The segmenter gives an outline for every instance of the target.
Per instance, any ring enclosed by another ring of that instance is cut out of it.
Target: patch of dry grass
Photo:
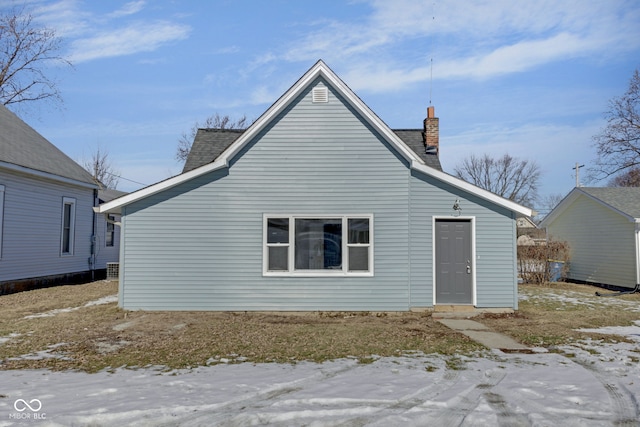
[[[599,297],[595,295],[596,289],[605,294],[611,292],[590,286],[564,283],[554,283],[546,286],[534,285],[520,285],[520,293],[525,295],[526,299],[520,301],[519,309],[514,315],[485,315],[478,320],[495,330],[504,333],[527,345],[533,346],[548,347],[587,338],[594,338],[609,341],[621,341],[621,337],[576,331],[583,328],[599,328],[607,326],[628,326],[640,319],[640,293],[613,297]]]
[[[169,368],[180,368],[226,362],[292,362],[305,360],[322,361],[354,356],[366,364],[374,356],[393,356],[412,351],[447,354],[474,352],[483,348],[464,336],[453,332],[431,318],[429,313],[372,314],[368,313],[312,313],[298,314],[122,311],[115,303],[86,307],[48,317],[24,319],[24,316],[67,307],[81,307],[87,302],[115,293],[118,286],[107,282],[46,289],[0,297],[0,337],[19,333],[0,346],[0,369],[42,368],[57,369],[76,369],[93,372],[110,367],[160,365]],[[48,350],[54,357],[29,360],[20,356]]]
[[[58,287],[0,296],[0,369],[44,368],[55,369],[75,369],[93,372],[111,367],[162,366],[172,369],[219,363],[247,362],[271,362],[322,361],[353,356],[365,364],[378,356],[394,356],[413,351],[446,354],[469,354],[483,349],[480,345],[436,322],[429,313],[316,313],[293,314],[269,313],[172,312],[123,311],[114,303],[90,306],[84,304],[117,293],[117,283],[102,281],[83,285]],[[611,298],[595,297],[593,287],[567,284],[555,284],[551,286],[522,285],[520,291],[527,298],[520,303],[520,310],[514,315],[485,315],[477,319],[491,328],[504,333],[527,345],[549,347],[585,338],[617,339],[609,336],[580,332],[575,329],[630,325],[640,318],[640,294]],[[46,317],[24,317],[66,308],[78,308]],[[41,356],[30,359],[23,356],[39,352]]]

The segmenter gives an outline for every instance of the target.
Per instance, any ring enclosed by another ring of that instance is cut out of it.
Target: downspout
[[[636,265],[636,290],[640,284],[640,219],[636,219],[635,228],[635,245]]]
[[[97,215],[92,208],[92,230],[90,246],[90,256],[88,261],[91,274],[91,282],[95,281],[95,275],[96,253],[96,249],[97,235],[96,237],[97,229]],[[94,188],[93,193],[93,207],[97,207],[99,205],[98,190]]]

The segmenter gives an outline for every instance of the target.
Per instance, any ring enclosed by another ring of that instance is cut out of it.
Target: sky
[[[179,138],[212,114],[255,120],[320,58],[392,129],[421,128],[428,105],[433,105],[440,120],[440,160],[448,174],[469,155],[510,156],[537,163],[541,171],[539,196],[566,195],[576,184],[574,167],[581,164],[581,185],[604,186],[606,181],[586,182],[584,178],[597,155],[591,138],[606,125],[604,117],[610,100],[625,93],[634,70],[640,67],[640,3],[634,0],[542,0],[537,2],[504,0],[432,0],[272,1],[228,0],[194,1],[160,0],[144,1],[25,0],[35,22],[52,28],[64,41],[61,53],[74,64],[73,68],[54,66],[46,70],[57,79],[64,102],[61,108],[44,105],[15,112],[75,161],[86,159],[99,147],[108,150],[113,167],[122,174],[118,188],[130,192],[181,172],[182,164],[174,159]],[[22,2],[0,0],[0,10]]]
[[[492,426],[496,425],[581,426],[632,425],[638,418],[640,389],[638,355],[640,339],[640,320],[631,325],[588,329],[583,331],[626,337],[606,340],[582,339],[553,349],[533,348],[531,354],[505,353],[499,350],[480,352],[475,355],[447,355],[401,352],[395,357],[372,357],[372,363],[360,363],[353,357],[323,363],[301,362],[287,364],[242,362],[240,355],[212,355],[207,366],[178,370],[168,370],[161,366],[109,369],[93,374],[74,371],[24,370],[0,370],[0,427],[31,425],[54,427],[74,425],[131,426],[272,425],[284,426],[303,425],[318,427],[353,425],[380,426],[398,425],[407,426]],[[568,310],[584,303],[596,309],[640,311],[637,303],[619,298],[586,298],[585,294],[566,290],[544,294],[521,293],[520,298],[540,299],[540,303],[559,302]],[[54,344],[49,350],[21,356],[29,359],[65,357]],[[42,320],[83,306],[37,313]],[[89,302],[85,306],[114,303],[115,296]],[[0,337],[0,347],[18,334]]]

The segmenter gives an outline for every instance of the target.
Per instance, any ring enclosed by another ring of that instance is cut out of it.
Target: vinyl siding
[[[574,280],[634,288],[636,281],[636,240],[635,224],[616,212],[585,196],[581,195],[555,220],[548,227],[548,234],[553,240],[566,241],[570,244],[570,260],[568,278]]]
[[[120,233],[121,227],[116,225],[114,228],[114,242],[113,246],[106,246],[107,228],[107,222],[104,215],[98,214],[96,217],[96,269],[105,269],[107,263],[119,261],[119,253]],[[116,222],[120,220],[120,215],[114,215]]]
[[[434,280],[433,261],[433,218],[453,218],[452,206],[457,198],[462,208],[461,217],[475,219],[475,256],[474,264],[476,279],[476,306],[480,308],[517,308],[516,238],[515,219],[510,211],[496,206],[475,196],[414,171],[411,180],[411,303],[412,307],[429,307],[433,305]]]
[[[0,262],[0,281],[6,281],[88,271],[89,267],[88,261],[90,254],[90,237],[92,233],[93,210],[93,190],[58,183],[21,174],[0,170],[0,184],[5,186],[2,243]],[[74,246],[73,255],[61,255],[62,204],[65,197],[75,199],[76,206],[75,219]]]
[[[123,213],[126,223],[122,237],[121,296],[124,307],[132,309],[199,310],[407,310],[409,306],[408,192],[409,168],[337,94],[329,89],[329,103],[312,103],[310,91],[313,84],[284,111],[237,156],[229,169],[210,173],[125,207]],[[324,215],[372,214],[374,226],[374,277],[263,277],[263,214]]]

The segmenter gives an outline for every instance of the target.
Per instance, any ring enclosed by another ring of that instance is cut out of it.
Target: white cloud
[[[58,36],[70,38],[80,35],[91,29],[90,19],[92,14],[80,11],[76,0],[62,0],[54,3],[40,5],[34,9],[34,19],[42,22],[49,27],[53,28]]]
[[[539,2],[514,2],[509,0],[457,1],[442,5],[435,2],[396,1],[372,0],[370,4],[372,13],[362,20],[348,23],[333,21],[293,43],[280,56],[283,60],[307,62],[322,58],[340,68],[349,81],[356,82],[354,89],[377,91],[392,91],[414,83],[428,80],[430,75],[430,59],[434,58],[438,73],[435,78],[475,78],[484,79],[531,70],[543,65],[571,58],[588,58],[593,60],[637,48],[640,44],[640,11],[632,2],[616,1],[601,3],[592,2],[543,0]],[[397,53],[409,39],[418,50]]]
[[[110,14],[109,13],[109,17],[117,18],[124,16],[132,15],[137,13],[143,9],[145,4],[145,0],[138,0],[136,1],[132,1],[126,4],[121,8]]]
[[[34,9],[35,19],[44,23],[55,30],[58,35],[68,39],[70,48],[67,57],[73,62],[78,63],[101,58],[135,54],[136,53],[153,51],[170,42],[186,39],[192,29],[188,25],[160,20],[153,21],[146,19],[128,22],[124,20],[142,11],[146,4],[145,0],[130,1],[115,11],[101,15],[84,11],[82,3],[75,0],[61,0],[50,4],[42,4]]]
[[[98,33],[90,37],[76,40],[71,44],[71,61],[77,63],[102,58],[128,55],[136,53],[154,51],[162,45],[170,42],[187,38],[190,31],[189,26],[160,21],[155,23],[132,24],[126,27]]]

